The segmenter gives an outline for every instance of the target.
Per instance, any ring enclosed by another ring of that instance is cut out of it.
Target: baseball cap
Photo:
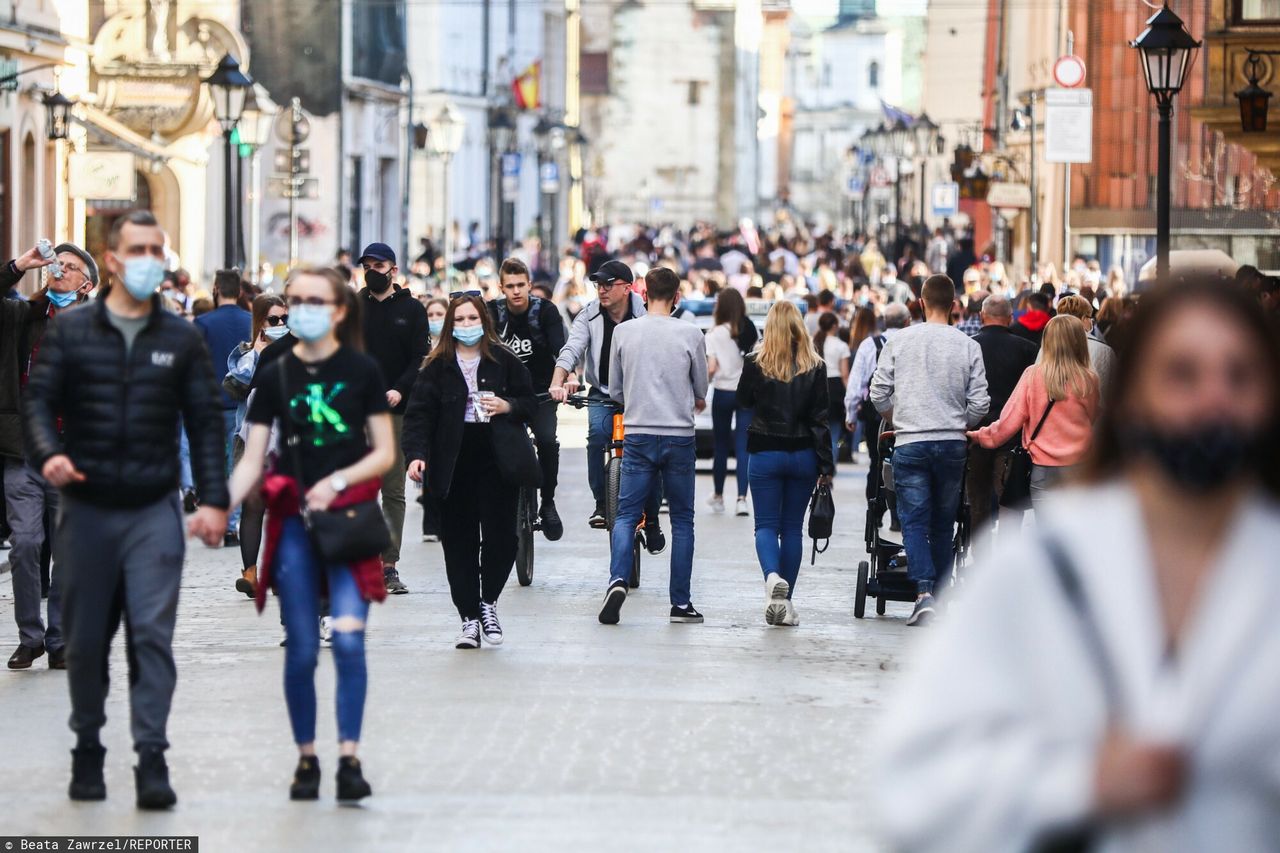
[[[588,277],[590,281],[598,283],[621,280],[629,284],[634,283],[635,279],[632,269],[625,263],[615,260],[611,260],[606,262],[594,273]]]
[[[396,256],[394,252],[387,244],[379,242],[368,244],[357,260],[358,263],[363,261],[367,258],[386,261],[396,264]]]

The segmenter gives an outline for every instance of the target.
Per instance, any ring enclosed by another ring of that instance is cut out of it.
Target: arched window
[[[870,88],[877,89],[879,85],[880,67],[877,61],[872,61],[868,66],[867,75],[868,73],[868,84]]]

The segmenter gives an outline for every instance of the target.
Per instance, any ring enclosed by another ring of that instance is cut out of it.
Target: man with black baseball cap
[[[364,274],[365,288],[360,292],[365,350],[378,363],[387,384],[386,397],[392,413],[397,461],[382,479],[382,507],[392,534],[392,542],[383,556],[385,585],[388,593],[403,594],[408,592],[397,571],[405,512],[405,465],[401,448],[401,434],[405,407],[417,373],[428,352],[428,323],[425,309],[407,288],[398,287],[393,280],[398,271],[395,252],[385,243],[375,242],[365,247],[358,260]]]
[[[566,342],[557,359],[549,390],[553,398],[561,402],[579,388],[574,372],[579,364],[585,364],[585,379],[590,386],[589,397],[603,401],[610,399],[609,380],[611,344],[614,330],[618,324],[646,314],[643,298],[631,291],[635,273],[622,261],[610,260],[601,265],[588,279],[597,287],[598,299],[585,306],[575,318]],[[593,406],[588,409],[588,480],[596,503],[589,521],[590,526],[600,529],[605,527],[603,502],[605,494],[604,452],[611,434],[612,411],[605,406]],[[658,524],[659,493],[656,489],[646,509],[646,544],[651,553],[661,553],[665,548],[665,538]]]

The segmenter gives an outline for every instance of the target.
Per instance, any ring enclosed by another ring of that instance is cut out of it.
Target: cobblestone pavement
[[[644,586],[626,602],[620,627],[599,626],[595,616],[607,576],[607,536],[585,527],[590,501],[582,449],[565,449],[559,502],[568,532],[559,543],[538,542],[537,577],[529,589],[512,582],[500,602],[507,644],[466,653],[451,647],[458,623],[448,597],[439,545],[420,542],[420,511],[409,511],[402,575],[412,594],[391,599],[371,612],[368,640],[370,678],[362,756],[375,795],[361,808],[339,808],[332,802],[335,761],[332,663],[323,655],[318,677],[320,754],[325,778],[319,803],[290,803],[286,792],[295,758],[283,700],[280,631],[274,608],[261,615],[230,587],[239,569],[236,552],[190,545],[175,643],[179,681],[170,723],[170,765],[180,804],[169,814],[141,814],[134,809],[124,655],[117,637],[106,728],[108,801],[74,804],[64,797],[69,768],[68,700],[63,675],[38,664],[27,673],[0,672],[0,711],[6,731],[0,787],[0,834],[196,834],[204,851],[285,850],[785,849],[874,850],[864,796],[870,728],[903,650],[905,605],[891,605],[887,618],[852,619],[855,565],[862,552],[862,469],[845,465],[836,481],[837,536],[814,568],[805,560],[795,598],[803,624],[796,630],[766,628],[763,621],[763,584],[754,556],[751,519],[709,512],[710,475],[699,474],[694,600],[707,617],[704,626],[667,623],[666,555],[644,559]],[[8,575],[0,577],[0,621],[14,635]]]

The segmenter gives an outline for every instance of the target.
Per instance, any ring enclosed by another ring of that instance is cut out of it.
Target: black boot
[[[72,750],[73,763],[72,778],[68,790],[69,799],[83,801],[97,801],[106,799],[106,787],[103,773],[105,749],[100,745],[78,747]]]
[[[321,777],[320,767],[317,756],[300,756],[290,789],[290,800],[318,800]]]
[[[353,756],[345,756],[340,758],[336,779],[337,785],[336,800],[354,802],[371,795],[372,791],[370,786],[364,778],[359,760]]]
[[[558,541],[563,535],[564,529],[562,521],[557,511],[553,498],[546,497],[542,501],[540,511],[541,529],[547,541]]]
[[[138,763],[134,769],[138,808],[152,810],[167,809],[176,803],[177,797],[169,783],[168,769],[162,749],[155,747],[144,747],[138,751]]]

